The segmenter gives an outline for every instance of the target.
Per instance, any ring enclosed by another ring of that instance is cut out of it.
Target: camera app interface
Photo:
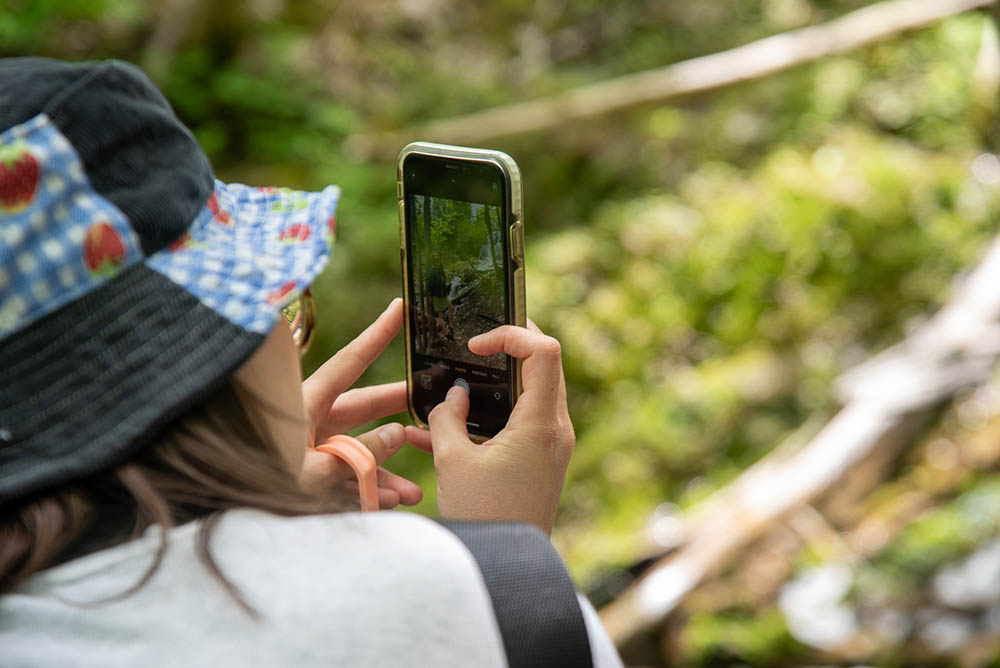
[[[511,408],[510,361],[504,353],[478,357],[468,349],[468,339],[508,322],[506,239],[502,174],[493,166],[425,159],[419,171],[407,160],[407,220],[410,251],[407,258],[411,300],[410,321],[414,405],[423,420],[453,385],[460,385],[470,393],[469,431],[491,437],[505,425]]]

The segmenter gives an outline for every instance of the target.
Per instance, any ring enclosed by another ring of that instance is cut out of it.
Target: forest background
[[[577,441],[554,538],[577,578],[601,605],[630,584],[634,562],[677,547],[680,519],[790,437],[833,415],[839,404],[832,382],[845,370],[905,337],[948,299],[955,279],[978,260],[998,229],[997,39],[990,13],[973,11],[770,76],[663,102],[654,101],[485,142],[516,157],[525,179],[528,315],[561,341]],[[399,141],[440,139],[406,131],[425,122],[525,100],[739,46],[777,33],[827,21],[874,3],[857,0],[713,0],[701,3],[637,0],[374,0],[353,3],[328,0],[5,0],[0,3],[0,56],[43,55],[69,59],[122,58],[145,67],[198,138],[222,180],[315,190],[333,182],[343,187],[334,260],[315,286],[320,330],[305,365],[312,369],[370,323],[401,290],[393,152],[371,151],[370,138],[391,130]],[[788,521],[719,572],[663,622],[623,648],[634,665],[791,665],[852,662],[982,665],[996,660],[1000,618],[998,431],[994,418],[1000,394],[990,386],[937,415],[846,514],[815,512],[813,531]],[[418,512],[434,513],[434,473],[427,455],[412,449],[394,457],[393,469],[420,482],[426,493]],[[873,548],[856,529],[867,518],[921,499]],[[403,376],[403,344],[398,340],[362,379],[366,384]],[[980,595],[963,603],[949,597],[964,573]],[[966,449],[970,432],[987,445]]]

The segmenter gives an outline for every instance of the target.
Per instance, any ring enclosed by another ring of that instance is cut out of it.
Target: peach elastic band
[[[359,491],[362,511],[379,511],[377,475],[377,464],[374,456],[371,451],[355,438],[345,435],[337,435],[328,439],[322,444],[316,446],[316,450],[326,453],[344,460],[354,471],[359,484]]]

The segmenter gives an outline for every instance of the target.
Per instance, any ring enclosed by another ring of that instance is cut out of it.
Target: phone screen
[[[469,338],[511,322],[506,180],[501,169],[494,164],[417,155],[408,156],[403,166],[408,252],[410,355],[412,366],[412,401],[418,417],[426,423],[430,410],[443,400],[451,386],[460,385],[470,393],[470,412],[467,423],[470,433],[487,437],[495,435],[508,421],[513,399],[512,360],[503,353],[483,357],[473,354],[468,347]]]

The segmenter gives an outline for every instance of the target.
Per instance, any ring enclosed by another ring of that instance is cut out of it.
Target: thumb
[[[381,465],[399,450],[405,441],[405,430],[402,424],[396,423],[390,423],[355,437],[372,452],[375,457],[377,463]]]
[[[428,419],[435,455],[460,444],[470,443],[466,422],[470,406],[468,394],[462,387],[451,387],[446,396],[445,401],[437,405],[429,414]]]

